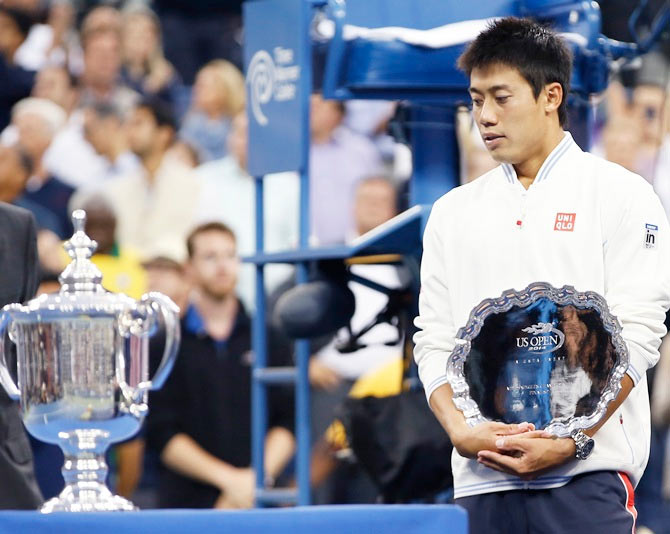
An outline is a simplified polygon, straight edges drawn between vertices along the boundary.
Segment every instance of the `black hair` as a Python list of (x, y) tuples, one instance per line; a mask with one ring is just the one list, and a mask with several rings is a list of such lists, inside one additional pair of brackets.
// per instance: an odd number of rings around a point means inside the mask
[(566, 43), (553, 31), (529, 19), (512, 17), (507, 17), (492, 22), (466, 49), (458, 61), (458, 67), (469, 76), (474, 68), (485, 68), (491, 65), (500, 64), (516, 68), (524, 79), (529, 83), (536, 99), (547, 84), (556, 82), (561, 84), (563, 91), (563, 99), (558, 109), (558, 116), (561, 127), (567, 123), (567, 97), (570, 87), (570, 79), (572, 68), (572, 55)]
[(177, 121), (171, 106), (159, 99), (151, 97), (146, 97), (141, 99), (136, 106), (137, 109), (145, 109), (150, 112), (160, 127), (165, 126), (170, 127), (173, 131), (177, 132)]
[(31, 14), (24, 10), (12, 7), (9, 7), (0, 5), (0, 13), (3, 13), (14, 21), (19, 31), (25, 38), (28, 34), (32, 26), (35, 22), (35, 20)]

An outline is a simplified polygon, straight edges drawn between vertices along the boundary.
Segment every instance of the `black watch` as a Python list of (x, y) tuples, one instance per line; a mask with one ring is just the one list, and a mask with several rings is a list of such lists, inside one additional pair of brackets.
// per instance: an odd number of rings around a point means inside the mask
[(574, 430), (570, 436), (575, 443), (576, 448), (576, 452), (575, 457), (579, 460), (585, 460), (589, 457), (593, 450), (595, 445), (594, 439), (585, 434), (582, 430)]

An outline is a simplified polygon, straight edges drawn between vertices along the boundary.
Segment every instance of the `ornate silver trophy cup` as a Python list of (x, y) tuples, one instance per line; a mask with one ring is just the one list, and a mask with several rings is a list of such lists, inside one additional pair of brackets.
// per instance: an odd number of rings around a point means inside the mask
[(447, 377), (453, 391), (453, 402), (464, 414), (470, 426), (488, 420), (510, 423), (528, 422), (559, 437), (569, 436), (572, 432), (592, 427), (604, 416), (608, 403), (618, 395), (621, 381), (628, 367), (629, 359), (627, 347), (621, 336), (621, 328), (616, 318), (610, 313), (604, 298), (595, 292), (578, 292), (571, 286), (555, 287), (538, 281), (522, 291), (507, 290), (498, 299), (487, 299), (474, 308), (467, 323), (457, 334), (457, 344), (447, 362)]
[[(66, 456), (62, 471), (66, 485), (59, 496), (47, 501), (40, 510), (46, 513), (56, 511), (116, 511), (137, 509), (131, 502), (110, 492), (105, 483), (107, 472), (105, 452), (110, 444), (129, 438), (137, 432), (147, 411), (147, 391), (161, 387), (169, 374), (175, 359), (180, 338), (178, 308), (169, 298), (159, 293), (148, 293), (138, 301), (121, 294), (108, 293), (101, 285), (102, 274), (89, 259), (98, 245), (84, 233), (85, 212), (78, 210), (73, 213), (75, 233), (65, 246), (72, 261), (60, 276), (61, 292), (41, 296), (24, 305), (12, 304), (5, 306), (0, 314), (0, 382), (11, 397), (20, 400), (22, 418), (26, 428), (37, 439), (60, 446)], [(148, 338), (161, 327), (165, 332), (165, 348), (161, 362), (152, 380), (148, 380)], [(10, 343), (6, 342), (7, 335), (16, 345), (18, 387), (11, 374), (8, 365)]]

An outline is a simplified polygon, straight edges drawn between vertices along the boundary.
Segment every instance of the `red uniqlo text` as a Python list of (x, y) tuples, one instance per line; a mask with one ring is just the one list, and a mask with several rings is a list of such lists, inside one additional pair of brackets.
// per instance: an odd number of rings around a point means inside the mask
[(574, 229), (576, 214), (574, 213), (557, 213), (555, 222), (554, 231), (567, 231), (572, 232)]

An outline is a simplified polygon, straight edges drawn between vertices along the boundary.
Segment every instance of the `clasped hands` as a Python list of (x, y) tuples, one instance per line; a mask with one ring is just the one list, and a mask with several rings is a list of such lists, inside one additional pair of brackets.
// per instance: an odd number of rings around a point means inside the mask
[(536, 430), (532, 423), (508, 424), (494, 422), (484, 422), (473, 427), (465, 426), (451, 440), (459, 455), (477, 460), (481, 464), (492, 469), (528, 480), (534, 479), (549, 470), (575, 457), (575, 444), (571, 438), (558, 438), (541, 430)]

